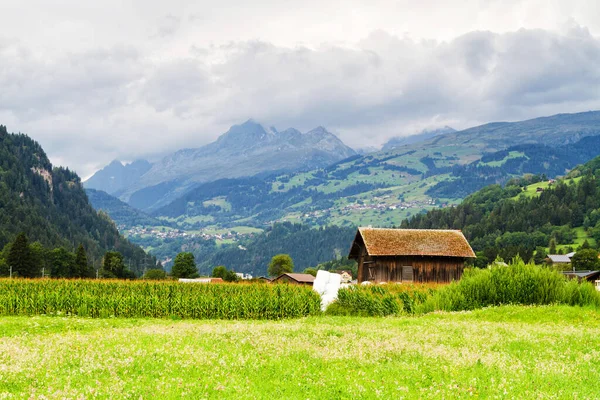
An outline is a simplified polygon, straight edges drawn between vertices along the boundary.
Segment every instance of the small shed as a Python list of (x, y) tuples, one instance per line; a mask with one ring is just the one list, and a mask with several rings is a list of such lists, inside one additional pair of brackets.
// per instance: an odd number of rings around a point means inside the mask
[(548, 255), (548, 259), (550, 260), (552, 264), (567, 264), (571, 263), (571, 258), (567, 255)]
[(461, 279), (466, 259), (476, 257), (471, 247), (461, 231), (455, 230), (402, 229), (359, 228), (356, 235), (348, 257), (357, 261), (358, 265), (358, 282), (368, 281), (375, 282), (438, 282), (443, 283)]
[(313, 275), (300, 273), (284, 273), (279, 276), (271, 281), (273, 283), (286, 283), (304, 285), (313, 285), (315, 278)]
[(578, 279), (579, 282), (584, 281), (595, 282), (596, 279), (600, 278), (600, 271), (597, 271), (587, 270), (585, 271), (563, 271), (562, 273), (567, 277), (573, 279)]

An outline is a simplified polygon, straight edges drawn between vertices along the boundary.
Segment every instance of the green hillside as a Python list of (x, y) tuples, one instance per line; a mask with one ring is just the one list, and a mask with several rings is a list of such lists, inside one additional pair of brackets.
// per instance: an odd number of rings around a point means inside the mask
[(131, 264), (132, 270), (139, 274), (143, 268), (143, 262), (153, 265), (154, 259), (146, 254), (141, 248), (129, 242), (121, 236), (113, 222), (106, 214), (96, 212), (89, 203), (78, 176), (67, 168), (53, 167), (40, 145), (24, 134), (9, 134), (5, 126), (0, 126), (0, 250), (12, 241), (20, 232), (24, 232), (32, 242), (38, 241), (42, 246), (51, 249), (61, 247), (72, 251), (81, 243), (86, 250), (89, 261), (98, 267), (105, 252), (109, 250), (116, 250), (122, 253), (127, 264)]
[(527, 260), (546, 251), (550, 241), (556, 241), (558, 249), (571, 247), (575, 250), (587, 240), (589, 245), (594, 246), (600, 241), (600, 156), (573, 170), (566, 179), (559, 180), (551, 184), (547, 182), (531, 182), (531, 178), (527, 179), (512, 179), (504, 188), (498, 185), (489, 186), (466, 198), (462, 204), (456, 207), (444, 210), (434, 210), (404, 222), (401, 227), (414, 228), (461, 229), (469, 240), (480, 258), (479, 262), (483, 265), (499, 256), (507, 260), (518, 254)]

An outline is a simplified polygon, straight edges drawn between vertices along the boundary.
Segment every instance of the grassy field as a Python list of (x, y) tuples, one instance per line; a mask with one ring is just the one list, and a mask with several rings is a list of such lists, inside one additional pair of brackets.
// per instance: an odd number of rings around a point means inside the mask
[(600, 373), (600, 314), (595, 310), (563, 306), (530, 307), (505, 306), (469, 312), (431, 314), (421, 317), (385, 318), (318, 317), (282, 321), (181, 321), (146, 319), (94, 319), (59, 317), (0, 317), (0, 398), (173, 398), (296, 399), (415, 398), (599, 398), (598, 377)]
[[(576, 238), (573, 241), (573, 243), (563, 244), (559, 244), (556, 246), (557, 250), (563, 249), (563, 251), (567, 251), (568, 248), (571, 247), (577, 251), (581, 245), (587, 240), (591, 247), (596, 247), (596, 240), (587, 233), (584, 227), (573, 228), (576, 234)], [(549, 248), (546, 248), (546, 251), (549, 251)]]
[[(551, 185), (548, 181), (540, 182), (523, 187), (523, 192), (513, 197), (514, 200), (518, 199), (520, 196), (524, 196), (528, 198), (537, 197), (540, 195), (540, 192), (537, 192), (537, 188), (541, 188), (544, 190), (556, 185), (556, 184)], [(581, 180), (581, 176), (573, 179), (565, 179), (565, 184), (572, 184), (577, 183)]]

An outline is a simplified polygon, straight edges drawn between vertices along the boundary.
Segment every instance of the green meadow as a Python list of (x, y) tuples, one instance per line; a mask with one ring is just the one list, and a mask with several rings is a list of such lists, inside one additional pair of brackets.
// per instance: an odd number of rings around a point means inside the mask
[(253, 321), (90, 318), (56, 316), (0, 317), (0, 398), (60, 399), (64, 398), (257, 399), (338, 399), (519, 398), (555, 398), (559, 399), (598, 398), (600, 369), (600, 314), (596, 309), (564, 306), (501, 306), (465, 312), (436, 312), (421, 316), (376, 318), (317, 316), (281, 321)]

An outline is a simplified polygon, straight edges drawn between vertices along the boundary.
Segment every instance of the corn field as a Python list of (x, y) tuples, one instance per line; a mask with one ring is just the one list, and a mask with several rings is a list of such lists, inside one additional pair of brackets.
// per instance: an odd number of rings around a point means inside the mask
[(239, 284), (205, 284), (195, 283), (98, 280), (50, 280), (0, 279), (0, 316), (17, 315), (73, 315), (96, 318), (119, 317), (181, 318), (188, 319), (280, 319), (306, 316), (320, 313), (320, 296), (309, 287), (289, 285)]

